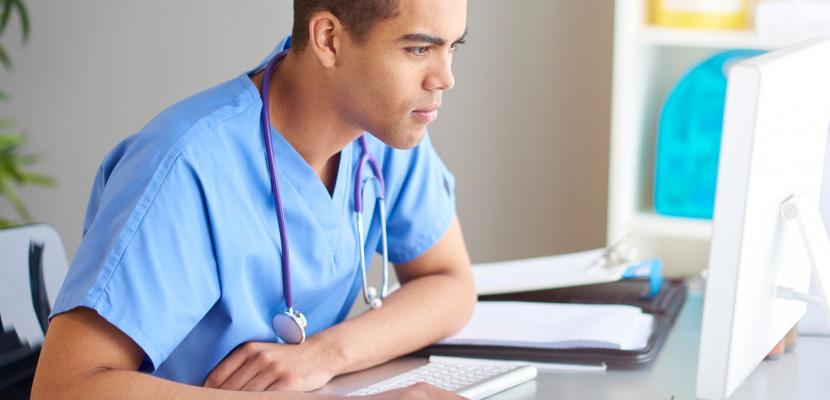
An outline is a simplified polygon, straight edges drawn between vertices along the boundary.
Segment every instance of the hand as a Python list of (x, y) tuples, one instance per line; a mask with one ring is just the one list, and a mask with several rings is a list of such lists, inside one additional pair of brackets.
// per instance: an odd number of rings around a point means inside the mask
[(776, 344), (766, 357), (766, 359), (775, 359), (780, 358), (784, 351), (791, 351), (795, 347), (797, 339), (797, 327), (794, 326), (785, 336), (785, 337)]
[(331, 370), (332, 363), (332, 353), (320, 346), (308, 341), (300, 345), (292, 345), (257, 342), (248, 342), (238, 347), (219, 364), (208, 376), (204, 383), (205, 387), (231, 390), (252, 391), (271, 391), (276, 390), (299, 391), (310, 391), (322, 387), (337, 374)]
[(364, 399), (369, 400), (427, 400), (436, 399), (441, 400), (445, 399), (447, 400), (466, 399), (454, 393), (453, 393), (425, 383), (418, 383), (404, 388), (385, 392), (374, 395), (363, 397)]

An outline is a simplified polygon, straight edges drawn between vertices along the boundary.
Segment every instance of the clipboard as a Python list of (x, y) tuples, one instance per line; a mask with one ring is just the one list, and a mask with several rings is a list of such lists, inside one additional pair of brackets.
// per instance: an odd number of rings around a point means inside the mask
[(653, 330), (644, 349), (624, 350), (587, 347), (583, 348), (547, 349), (499, 346), (434, 344), (418, 351), (413, 355), (424, 356), (434, 355), (460, 357), (583, 364), (594, 364), (605, 363), (610, 369), (635, 369), (647, 366), (657, 357), (686, 299), (687, 289), (685, 282), (678, 279), (666, 280), (657, 295), (649, 299), (640, 295), (649, 288), (649, 279), (634, 279), (593, 285), (505, 294), (480, 296), (479, 301), (514, 301), (601, 304), (619, 304), (635, 306), (654, 316)]

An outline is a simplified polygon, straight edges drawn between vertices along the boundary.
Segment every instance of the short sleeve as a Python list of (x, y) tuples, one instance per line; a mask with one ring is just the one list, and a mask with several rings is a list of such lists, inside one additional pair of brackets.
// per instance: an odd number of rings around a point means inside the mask
[(133, 340), (146, 353), (145, 364), (150, 361), (153, 371), (164, 361), (218, 300), (220, 289), (207, 209), (196, 167), (176, 155), (167, 161), (156, 162), (157, 168), (148, 168), (148, 158), (131, 150), (106, 159), (96, 179), (87, 213), (84, 236), (56, 301), (52, 316), (80, 307), (89, 307)]
[(384, 165), (384, 177), (387, 183), (388, 211), (387, 229), (388, 235), (389, 259), (394, 263), (404, 263), (421, 255), (441, 239), (446, 232), (455, 214), (455, 180), (442, 161), (433, 146), (427, 133), (423, 141), (412, 149), (406, 150), (389, 149)]

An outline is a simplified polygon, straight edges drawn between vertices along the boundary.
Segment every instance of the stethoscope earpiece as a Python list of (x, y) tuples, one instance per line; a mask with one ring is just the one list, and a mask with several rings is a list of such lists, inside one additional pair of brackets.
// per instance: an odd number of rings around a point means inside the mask
[(375, 297), (370, 300), (370, 308), (373, 309), (379, 309), (382, 305), (382, 300), (379, 298)]
[(378, 297), (378, 292), (376, 288), (371, 286), (366, 289), (366, 295), (369, 300), (368, 303), (371, 309), (379, 309), (382, 305), (382, 299)]

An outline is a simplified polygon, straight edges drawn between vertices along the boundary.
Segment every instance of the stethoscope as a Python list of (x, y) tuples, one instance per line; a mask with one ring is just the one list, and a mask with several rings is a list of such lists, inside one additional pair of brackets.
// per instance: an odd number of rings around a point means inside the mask
[[(358, 140), (361, 148), (361, 155), (355, 175), (354, 202), (362, 279), (364, 301), (373, 309), (380, 308), (388, 289), (388, 271), (386, 213), (384, 197), (385, 185), (377, 159), (370, 154), (365, 137), (361, 136)], [(270, 79), (274, 70), (288, 52), (284, 51), (272, 57), (265, 68), (261, 92), (260, 92), (263, 105), (261, 114), (271, 189), (276, 211), (282, 250), (281, 255), (284, 296), (287, 310), (283, 312), (277, 312), (272, 318), (272, 326), (277, 336), (287, 344), (301, 344), (306, 338), (307, 320), (303, 313), (294, 308), (290, 276), (290, 259), (284, 212), (281, 200), (274, 157), (269, 112), (269, 97)], [(382, 276), (382, 286), (380, 295), (375, 287), (368, 286), (366, 264), (362, 198), (363, 190), (363, 168), (368, 163), (373, 173), (374, 186), (379, 209), (381, 224), (382, 254), (383, 267)]]

